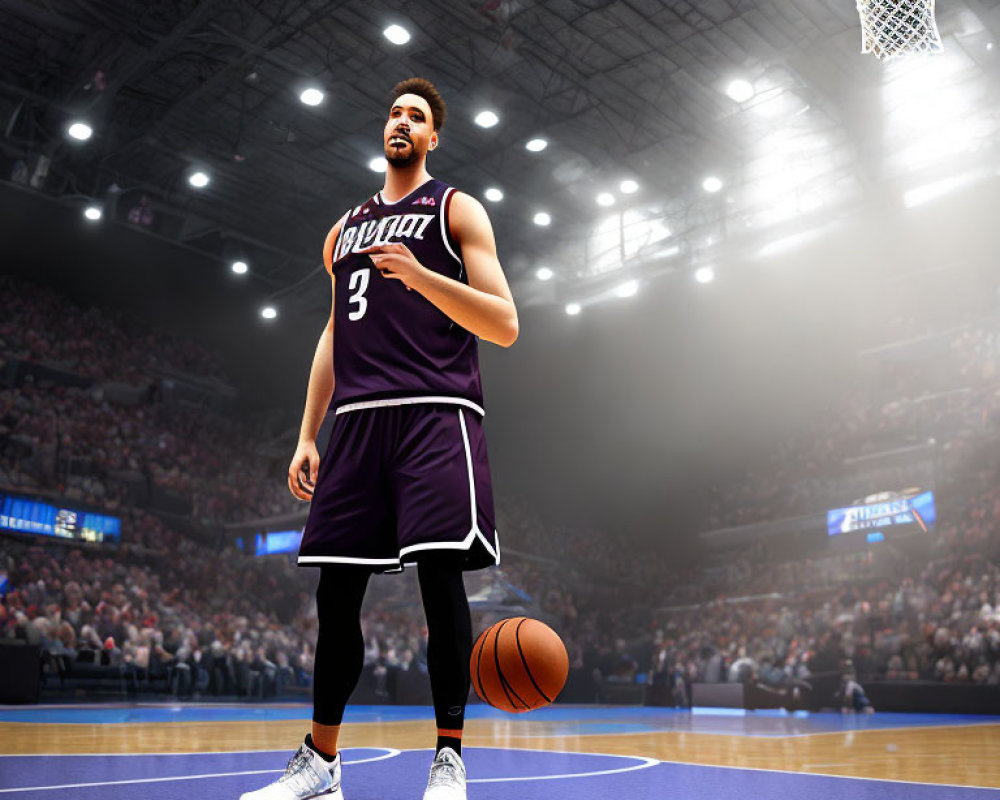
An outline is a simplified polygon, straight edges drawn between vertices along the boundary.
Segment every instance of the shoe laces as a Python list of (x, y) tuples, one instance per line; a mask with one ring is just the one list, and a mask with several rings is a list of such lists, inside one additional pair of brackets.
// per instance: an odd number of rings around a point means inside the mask
[(314, 772), (311, 768), (311, 758), (304, 748), (300, 748), (288, 761), (284, 775), (278, 780), (289, 784), (299, 793), (312, 787), (313, 781), (309, 780), (308, 773)]
[(429, 788), (436, 786), (449, 786), (457, 784), (461, 782), (461, 765), (448, 754), (442, 753), (435, 760), (432, 765), (428, 787)]

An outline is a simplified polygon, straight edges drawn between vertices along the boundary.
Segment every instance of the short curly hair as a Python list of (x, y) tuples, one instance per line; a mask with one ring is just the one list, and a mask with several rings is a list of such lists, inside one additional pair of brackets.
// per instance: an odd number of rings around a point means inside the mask
[(440, 93), (431, 81), (418, 77), (412, 77), (396, 84), (394, 88), (390, 103), (403, 94), (413, 94), (421, 97), (427, 101), (431, 112), (434, 131), (440, 131), (444, 124), (447, 113), (446, 105)]

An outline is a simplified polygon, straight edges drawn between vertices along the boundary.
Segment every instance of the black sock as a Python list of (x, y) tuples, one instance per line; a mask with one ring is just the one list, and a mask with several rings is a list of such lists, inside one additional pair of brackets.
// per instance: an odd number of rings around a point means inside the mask
[(462, 750), (462, 739), (457, 737), (441, 736), (439, 735), (437, 739), (436, 750), (435, 756), (445, 747), (449, 747), (455, 751), (457, 755), (461, 756)]
[(331, 755), (319, 749), (314, 742), (311, 733), (306, 734), (306, 744), (323, 759), (328, 762), (332, 762), (336, 759), (336, 755)]

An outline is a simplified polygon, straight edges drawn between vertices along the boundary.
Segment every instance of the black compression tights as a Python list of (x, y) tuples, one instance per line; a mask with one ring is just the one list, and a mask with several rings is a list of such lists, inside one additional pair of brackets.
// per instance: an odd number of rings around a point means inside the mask
[[(418, 576), (428, 627), (428, 668), (438, 729), (458, 730), (463, 728), (465, 707), (470, 686), (469, 665), (472, 647), (471, 617), (459, 559), (448, 554), (432, 554), (418, 564)], [(322, 566), (317, 598), (319, 626), (314, 671), (314, 700), (313, 721), (323, 725), (340, 725), (348, 699), (360, 678), (364, 657), (364, 641), (360, 623), (360, 613), (370, 574), (365, 568), (343, 565)]]
[(319, 626), (314, 665), (314, 698), (313, 721), (323, 725), (333, 726), (340, 725), (347, 702), (357, 683), (363, 667), (365, 646), (360, 620), (360, 613), (370, 575), (368, 568), (348, 565), (321, 566), (321, 575), (316, 597)]

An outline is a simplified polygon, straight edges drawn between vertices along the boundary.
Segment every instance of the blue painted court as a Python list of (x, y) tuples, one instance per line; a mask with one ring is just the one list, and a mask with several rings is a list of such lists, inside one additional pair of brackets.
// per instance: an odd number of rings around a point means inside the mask
[[(948, 715), (881, 714), (870, 716), (768, 712), (676, 711), (672, 709), (556, 706), (533, 712), (517, 738), (572, 737), (580, 753), (534, 748), (523, 743), (516, 748), (466, 746), (464, 754), (469, 774), (469, 800), (643, 800), (647, 798), (687, 800), (832, 800), (862, 798), (890, 800), (1000, 799), (1000, 789), (950, 785), (945, 775), (935, 784), (757, 768), (701, 765), (634, 755), (593, 752), (609, 741), (637, 741), (615, 735), (672, 733), (731, 737), (735, 740), (789, 740), (789, 746), (810, 737), (861, 732), (920, 731), (997, 726), (997, 718)], [(68, 755), (3, 755), (0, 759), (0, 794), (27, 800), (124, 800), (128, 798), (236, 798), (277, 778), (294, 748), (280, 736), (280, 749), (231, 752), (195, 752), (162, 754), (92, 753)], [(66, 724), (132, 731), (149, 724), (215, 722), (272, 723), (285, 720), (309, 720), (309, 705), (124, 704), (11, 707), (0, 708), (0, 723), (38, 727)], [(347, 800), (387, 800), (420, 797), (431, 758), (431, 750), (378, 747), (344, 747), (344, 789)], [(433, 719), (428, 707), (373, 706), (349, 708), (346, 724), (409, 722)], [(469, 707), (469, 719), (509, 723), (513, 716), (480, 705)]]
[[(884, 800), (940, 800), (944, 798), (999, 798), (998, 790), (841, 778), (759, 770), (719, 768), (660, 762), (649, 758), (467, 747), (465, 757), (470, 776), (468, 793), (470, 800), (554, 800), (559, 797), (580, 800), (626, 796), (633, 800), (660, 798), (711, 798), (715, 800), (792, 797), (807, 800), (868, 798)], [(290, 754), (286, 750), (273, 752), (114, 756), (16, 756), (2, 758), (2, 792), (26, 800), (73, 797), (82, 800), (116, 800), (135, 797), (186, 800), (196, 794), (201, 798), (234, 798), (277, 777)], [(385, 800), (418, 796), (425, 782), (431, 751), (401, 751), (371, 749), (345, 749), (344, 790), (348, 800)]]

